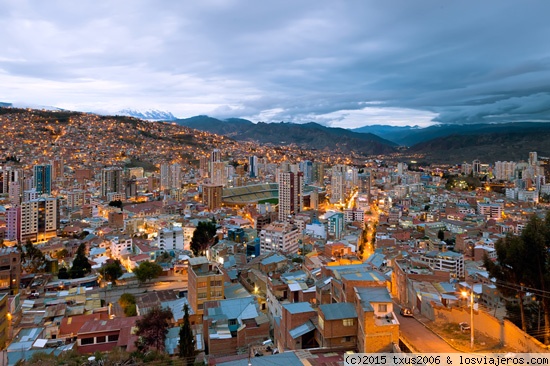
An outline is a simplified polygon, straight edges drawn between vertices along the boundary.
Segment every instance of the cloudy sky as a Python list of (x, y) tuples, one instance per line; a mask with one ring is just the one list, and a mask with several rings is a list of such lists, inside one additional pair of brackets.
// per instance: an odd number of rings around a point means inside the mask
[(160, 109), (184, 118), (203, 113), (218, 117), (242, 117), (257, 121), (315, 122), (348, 128), (374, 124), (412, 125), (520, 121), (550, 121), (550, 1), (525, 1), (374, 0), (325, 1), (321, 0), (277, 1), (212, 0), (112, 1), (103, 0), (53, 1), (0, 0), (0, 101), (57, 107), (85, 111), (115, 112), (125, 108), (141, 110)]

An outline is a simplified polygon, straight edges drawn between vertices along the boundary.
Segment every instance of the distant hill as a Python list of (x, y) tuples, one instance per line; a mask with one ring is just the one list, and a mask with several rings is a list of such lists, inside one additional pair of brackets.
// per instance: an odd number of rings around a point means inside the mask
[(353, 151), (365, 155), (372, 155), (394, 153), (396, 144), (372, 134), (368, 133), (357, 133), (343, 128), (330, 128), (314, 123), (299, 124), (280, 122), (282, 123), (270, 123), (260, 122), (256, 124), (244, 119), (235, 119), (221, 120), (206, 116), (197, 116), (186, 119), (176, 120), (178, 124), (195, 129), (228, 136), (236, 140), (247, 141), (253, 141), (264, 144), (283, 145), (294, 144), (305, 149), (328, 149), (348, 153)]
[(458, 125), (452, 124), (436, 125), (424, 128), (415, 127), (371, 126), (366, 126), (352, 130), (358, 132), (365, 132), (372, 133), (403, 146), (411, 146), (434, 139), (454, 135), (471, 135), (501, 133), (521, 133), (529, 131), (550, 130), (550, 123), (522, 122), (517, 122), (513, 123), (489, 124), (480, 124)]
[(540, 124), (539, 129), (527, 128), (523, 131), (514, 130), (513, 132), (507, 131), (505, 127), (501, 133), (489, 132), (481, 132), (461, 135), (457, 134), (437, 138), (414, 145), (408, 151), (414, 154), (425, 154), (427, 161), (447, 163), (455, 163), (477, 159), (490, 163), (497, 161), (513, 161), (526, 160), (529, 152), (536, 151), (541, 156), (550, 156), (550, 124)]

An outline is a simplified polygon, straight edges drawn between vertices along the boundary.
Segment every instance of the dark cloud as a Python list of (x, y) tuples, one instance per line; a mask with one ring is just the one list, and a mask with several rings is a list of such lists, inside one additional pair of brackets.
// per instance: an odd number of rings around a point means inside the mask
[(92, 0), (73, 2), (60, 0), (47, 2), (25, 1), (6, 1), (0, 14), (3, 42), (0, 57), (0, 100), (92, 110), (145, 109), (166, 109), (181, 117), (197, 114), (209, 114), (222, 117), (246, 117), (257, 120), (306, 122), (311, 121), (349, 127), (373, 123), (426, 124), (431, 122), (462, 123), (550, 120), (550, 52), (546, 46), (550, 31), (546, 14), (550, 13), (550, 3), (545, 1), (505, 2), (497, 0), (449, 2), (418, 0), (336, 2), (315, 0), (258, 2), (239, 0), (208, 0), (199, 2), (130, 0), (113, 2)]

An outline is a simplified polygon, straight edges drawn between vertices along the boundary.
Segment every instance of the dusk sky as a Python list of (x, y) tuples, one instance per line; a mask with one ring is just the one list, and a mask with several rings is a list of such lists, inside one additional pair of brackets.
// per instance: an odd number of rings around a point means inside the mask
[(0, 0), (0, 102), (60, 107), (74, 110), (113, 113), (126, 108), (144, 111), (154, 109), (171, 112), (181, 118), (204, 114), (220, 118), (241, 117), (255, 121), (318, 122), (329, 126), (350, 128), (373, 124), (416, 125), (524, 121), (550, 121), (550, 1), (437, 1), (405, 0), (295, 1), (183, 0), (141, 1), (48, 1)]

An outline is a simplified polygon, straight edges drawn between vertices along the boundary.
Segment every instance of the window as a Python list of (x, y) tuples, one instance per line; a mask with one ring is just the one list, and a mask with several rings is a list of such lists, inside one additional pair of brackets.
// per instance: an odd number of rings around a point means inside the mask
[(341, 340), (342, 343), (350, 342), (352, 341), (352, 337), (350, 336), (345, 336), (347, 337), (343, 337)]
[(318, 324), (321, 330), (324, 329), (324, 320), (320, 315), (318, 319)]
[(94, 339), (93, 337), (91, 338), (82, 338), (80, 342), (81, 345), (87, 345), (94, 344)]
[(106, 336), (100, 336), (96, 337), (96, 343), (105, 343), (106, 341)]
[(202, 304), (198, 304), (197, 307), (198, 310), (202, 310), (204, 308), (204, 304), (200, 303)]
[(222, 281), (218, 280), (219, 281), (210, 281), (210, 286), (222, 286)]
[(205, 282), (198, 282), (197, 284), (197, 288), (203, 288), (207, 287), (207, 283)]
[(198, 298), (199, 299), (203, 299), (207, 297), (205, 292), (199, 292), (197, 296)]
[(379, 304), (378, 307), (378, 312), (385, 312), (383, 313), (387, 312), (387, 304)]
[(236, 325), (237, 325), (237, 319), (229, 319), (228, 324), (229, 326)]
[(343, 319), (343, 326), (353, 326), (354, 324), (354, 319)]
[(108, 341), (110, 342), (114, 342), (118, 341), (119, 337), (119, 335), (117, 334), (115, 335), (109, 335), (108, 337)]

